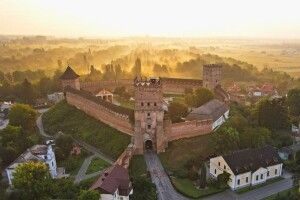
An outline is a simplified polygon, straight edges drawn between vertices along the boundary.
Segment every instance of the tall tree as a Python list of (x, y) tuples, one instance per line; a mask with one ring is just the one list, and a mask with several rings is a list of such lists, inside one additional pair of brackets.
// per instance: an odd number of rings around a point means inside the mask
[(187, 106), (186, 106), (183, 104), (176, 102), (172, 102), (168, 108), (168, 112), (172, 122), (174, 123), (183, 121), (182, 118), (186, 116), (188, 114), (188, 110)]
[(212, 139), (212, 144), (218, 154), (226, 153), (231, 151), (236, 150), (239, 148), (240, 139), (239, 134), (236, 129), (233, 129), (235, 128), (225, 126), (225, 127), (222, 128), (217, 130), (217, 132), (213, 134)]
[(89, 190), (81, 190), (79, 196), (78, 195), (78, 200), (99, 200), (100, 196), (100, 195), (97, 191)]
[(17, 104), (13, 105), (10, 111), (8, 116), (9, 120), (9, 123), (14, 126), (21, 126), (25, 132), (30, 133), (30, 132), (33, 133), (35, 129), (36, 123), (37, 114), (35, 110), (30, 106), (25, 104)]
[(49, 191), (51, 184), (51, 176), (50, 176), (48, 168), (46, 164), (38, 162), (29, 162), (22, 164), (18, 165), (15, 171), (14, 175), (13, 184), (16, 189), (20, 191), (24, 200), (37, 200), (46, 199), (50, 197), (50, 191)]
[(287, 95), (287, 103), (289, 107), (289, 111), (292, 115), (300, 117), (300, 89), (293, 89), (289, 91)]
[(271, 100), (267, 99), (262, 99), (257, 105), (255, 110), (255, 114), (257, 118), (258, 124), (261, 126), (263, 126), (272, 130), (276, 130), (283, 129), (288, 127), (288, 113), (287, 108), (285, 105), (284, 99), (275, 99)]

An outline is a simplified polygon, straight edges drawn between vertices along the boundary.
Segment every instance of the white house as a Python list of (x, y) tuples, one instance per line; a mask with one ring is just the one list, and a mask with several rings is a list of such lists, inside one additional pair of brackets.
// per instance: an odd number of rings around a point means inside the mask
[(266, 147), (254, 149), (246, 149), (233, 152), (230, 154), (222, 156), (218, 156), (210, 159), (210, 175), (215, 178), (221, 174), (225, 171), (230, 174), (230, 179), (228, 183), (229, 187), (234, 190), (252, 185), (255, 185), (266, 182), (267, 180), (281, 176), (282, 172), (282, 162), (275, 148), (271, 146), (266, 146)]
[(130, 181), (129, 175), (127, 169), (117, 164), (116, 164), (106, 170), (97, 180), (92, 186), (90, 189), (99, 191), (101, 195), (101, 200), (129, 200), (129, 196), (134, 193), (133, 192), (132, 185)]
[(62, 92), (55, 92), (51, 94), (48, 94), (47, 96), (48, 100), (54, 103), (57, 103), (63, 100), (64, 98), (64, 93)]
[(229, 116), (229, 108), (225, 103), (220, 101), (216, 99), (214, 99), (210, 101), (199, 107), (195, 109), (190, 113), (188, 115), (186, 118), (187, 121), (200, 120), (204, 120), (211, 119), (213, 120), (212, 129), (213, 130), (217, 128), (223, 124)]
[(57, 167), (56, 163), (55, 154), (52, 147), (52, 142), (51, 140), (46, 142), (46, 145), (35, 145), (28, 149), (23, 153), (12, 163), (6, 168), (6, 173), (8, 178), (9, 184), (10, 185), (12, 185), (13, 175), (17, 166), (21, 164), (26, 163), (32, 161), (42, 162), (47, 164), (49, 168), (50, 176), (51, 174), (52, 178), (56, 178), (57, 176)]

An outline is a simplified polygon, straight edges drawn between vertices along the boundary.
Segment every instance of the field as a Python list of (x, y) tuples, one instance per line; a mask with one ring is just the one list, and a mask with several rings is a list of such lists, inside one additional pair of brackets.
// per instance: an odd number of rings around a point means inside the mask
[(147, 168), (143, 155), (137, 155), (133, 157), (130, 163), (129, 172), (131, 177), (136, 178), (138, 178), (142, 176), (147, 176)]
[(211, 134), (207, 134), (209, 135), (200, 136), (186, 139), (182, 139), (170, 142), (169, 146), (166, 150), (166, 152), (160, 154), (159, 156), (163, 164), (167, 171), (172, 172), (178, 172), (184, 170), (184, 166), (186, 162), (192, 159), (198, 159), (202, 158), (204, 159), (206, 158), (213, 153), (213, 149), (210, 143)]
[(86, 174), (89, 174), (103, 170), (108, 167), (109, 167), (109, 163), (108, 163), (105, 161), (99, 158), (94, 158), (91, 162), (87, 170)]
[(130, 136), (127, 135), (87, 115), (83, 112), (69, 105), (64, 101), (56, 105), (43, 115), (43, 122), (46, 133), (53, 135), (60, 131), (66, 134), (69, 134), (76, 138), (80, 139), (100, 149), (103, 153), (112, 157), (113, 158), (117, 158), (123, 151), (127, 147), (130, 142)]

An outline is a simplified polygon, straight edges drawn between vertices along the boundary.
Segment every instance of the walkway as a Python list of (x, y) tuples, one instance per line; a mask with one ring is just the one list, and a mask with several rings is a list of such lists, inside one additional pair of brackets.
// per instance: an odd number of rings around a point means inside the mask
[(148, 151), (144, 155), (147, 166), (148, 169), (151, 175), (152, 182), (156, 185), (158, 196), (158, 200), (187, 200), (189, 199), (176, 192), (172, 185), (170, 180), (163, 167), (156, 153)]

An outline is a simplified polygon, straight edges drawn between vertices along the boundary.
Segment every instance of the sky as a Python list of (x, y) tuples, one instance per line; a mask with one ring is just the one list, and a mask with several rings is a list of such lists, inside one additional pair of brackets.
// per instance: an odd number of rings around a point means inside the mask
[(116, 37), (139, 36), (178, 37), (240, 37), (263, 38), (275, 38), (300, 39), (300, 0), (0, 0), (0, 34), (21, 35), (49, 35), (61, 37)]

